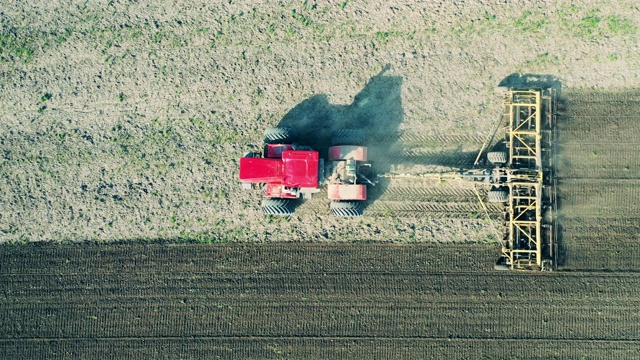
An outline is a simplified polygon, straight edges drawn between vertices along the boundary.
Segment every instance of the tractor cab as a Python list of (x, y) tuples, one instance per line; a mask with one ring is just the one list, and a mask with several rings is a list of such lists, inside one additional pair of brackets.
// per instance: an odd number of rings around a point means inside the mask
[(282, 153), (283, 171), (283, 183), (286, 187), (315, 188), (318, 186), (319, 178), (319, 155), (317, 151), (307, 150), (298, 151), (296, 150), (287, 150)]
[(251, 152), (240, 159), (240, 172), (239, 176), (241, 181), (246, 184), (257, 183), (265, 183), (268, 185), (276, 185), (280, 187), (291, 188), (317, 188), (319, 182), (320, 164), (319, 155), (317, 151), (309, 150), (293, 150), (293, 148), (281, 148), (275, 149), (275, 146), (269, 145), (265, 152), (266, 158), (255, 157)]

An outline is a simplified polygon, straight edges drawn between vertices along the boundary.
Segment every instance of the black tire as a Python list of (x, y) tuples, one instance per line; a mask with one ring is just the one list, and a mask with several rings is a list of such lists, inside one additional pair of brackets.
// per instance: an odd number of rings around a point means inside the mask
[(262, 201), (262, 207), (264, 215), (289, 215), (295, 213), (295, 200), (289, 199), (272, 198), (270, 199), (266, 199)]
[(360, 146), (364, 145), (365, 141), (365, 135), (362, 130), (352, 129), (344, 129), (336, 131), (333, 135), (332, 140), (332, 146), (345, 145), (353, 145)]
[(507, 201), (508, 199), (508, 195), (507, 191), (499, 190), (492, 190), (487, 193), (487, 202), (490, 203), (503, 203)]
[(487, 155), (487, 160), (491, 163), (497, 165), (505, 164), (507, 161), (507, 155), (505, 152), (499, 151), (494, 151), (492, 152), (488, 152)]
[(290, 144), (294, 142), (295, 135), (293, 130), (289, 128), (281, 127), (271, 128), (267, 129), (264, 133), (264, 142), (267, 144)]
[(501, 257), (500, 257), (494, 265), (494, 270), (501, 271), (511, 270), (511, 266), (507, 264), (507, 258), (503, 256)]
[(355, 217), (362, 216), (364, 211), (363, 207), (363, 203), (360, 201), (333, 201), (330, 205), (331, 212), (333, 216), (340, 217)]

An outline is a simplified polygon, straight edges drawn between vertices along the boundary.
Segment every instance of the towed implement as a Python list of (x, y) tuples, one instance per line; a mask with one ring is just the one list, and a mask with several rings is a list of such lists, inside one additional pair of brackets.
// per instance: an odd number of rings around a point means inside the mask
[(500, 235), (501, 255), (494, 266), (495, 270), (531, 270), (548, 271), (557, 269), (558, 237), (556, 218), (557, 208), (554, 158), (556, 141), (555, 136), (555, 89), (524, 90), (502, 89), (505, 99), (498, 129), (503, 128), (504, 138), (496, 143), (489, 152), (483, 155), (484, 147), (480, 150), (473, 167), (454, 172), (393, 175), (383, 174), (379, 177), (431, 177), (442, 179), (446, 178), (467, 180), (487, 187), (485, 200), (476, 192), (483, 208), (487, 210), (485, 202), (504, 204), (503, 213), (504, 229)]
[[(557, 269), (557, 255), (558, 249), (556, 215), (557, 211), (554, 157), (556, 140), (555, 125), (555, 89), (526, 90), (510, 89), (501, 89), (505, 95), (503, 109), (499, 122), (504, 132), (504, 139), (497, 143), (491, 151), (487, 153), (484, 163), (490, 167), (481, 170), (473, 169), (462, 172), (463, 177), (478, 181), (482, 181), (491, 185), (486, 197), (487, 202), (504, 204), (503, 216), (505, 225), (501, 242), (501, 255), (494, 266), (495, 270), (530, 270), (549, 271)], [(482, 149), (473, 165), (477, 166), (482, 156)]]
[(557, 270), (557, 255), (558, 251), (556, 214), (557, 210), (554, 156), (556, 143), (555, 122), (555, 89), (544, 89), (542, 90), (507, 90), (500, 122), (504, 125), (505, 137), (499, 147), (505, 150), (494, 151), (487, 153), (487, 162), (493, 164), (493, 189), (488, 192), (487, 201), (505, 203), (504, 219), (505, 229), (502, 244), (501, 255), (495, 265), (496, 270)]

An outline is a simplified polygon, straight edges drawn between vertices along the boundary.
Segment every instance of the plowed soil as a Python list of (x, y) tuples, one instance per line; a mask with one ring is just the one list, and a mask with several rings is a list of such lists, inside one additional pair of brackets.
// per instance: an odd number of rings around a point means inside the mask
[(564, 264), (567, 268), (619, 270), (637, 270), (636, 262), (640, 257), (640, 228), (639, 224), (640, 216), (640, 163), (638, 155), (640, 148), (640, 128), (637, 114), (640, 109), (640, 91), (627, 91), (605, 93), (594, 91), (580, 91), (566, 92), (558, 120), (559, 148), (557, 174), (559, 178), (559, 206)]
[(22, 358), (240, 358), (244, 359), (323, 358), (401, 358), (467, 359), (472, 358), (569, 358), (598, 357), (635, 358), (640, 352), (640, 317), (637, 310), (640, 300), (640, 276), (636, 273), (571, 272), (534, 274), (492, 271), (495, 247), (487, 245), (431, 245), (329, 244), (193, 245), (29, 246), (12, 248), (0, 255), (3, 306), (0, 310), (0, 357), (9, 359)]

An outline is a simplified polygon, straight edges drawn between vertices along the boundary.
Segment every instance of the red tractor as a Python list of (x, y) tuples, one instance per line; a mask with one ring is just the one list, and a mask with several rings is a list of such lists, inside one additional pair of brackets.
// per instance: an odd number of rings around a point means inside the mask
[(264, 146), (262, 152), (248, 152), (240, 160), (239, 178), (245, 189), (264, 188), (266, 197), (262, 204), (263, 213), (270, 215), (288, 215), (294, 213), (297, 199), (302, 198), (310, 198), (312, 194), (319, 192), (322, 185), (326, 183), (328, 196), (332, 200), (330, 208), (333, 216), (362, 216), (364, 208), (364, 201), (367, 197), (367, 185), (374, 185), (367, 177), (371, 172), (371, 163), (367, 162), (367, 147), (363, 146), (364, 134), (359, 130), (338, 130), (332, 138), (332, 146), (328, 150), (328, 162), (321, 158), (319, 152), (307, 146), (302, 146), (294, 142), (294, 133), (290, 128), (269, 128), (264, 135)]

